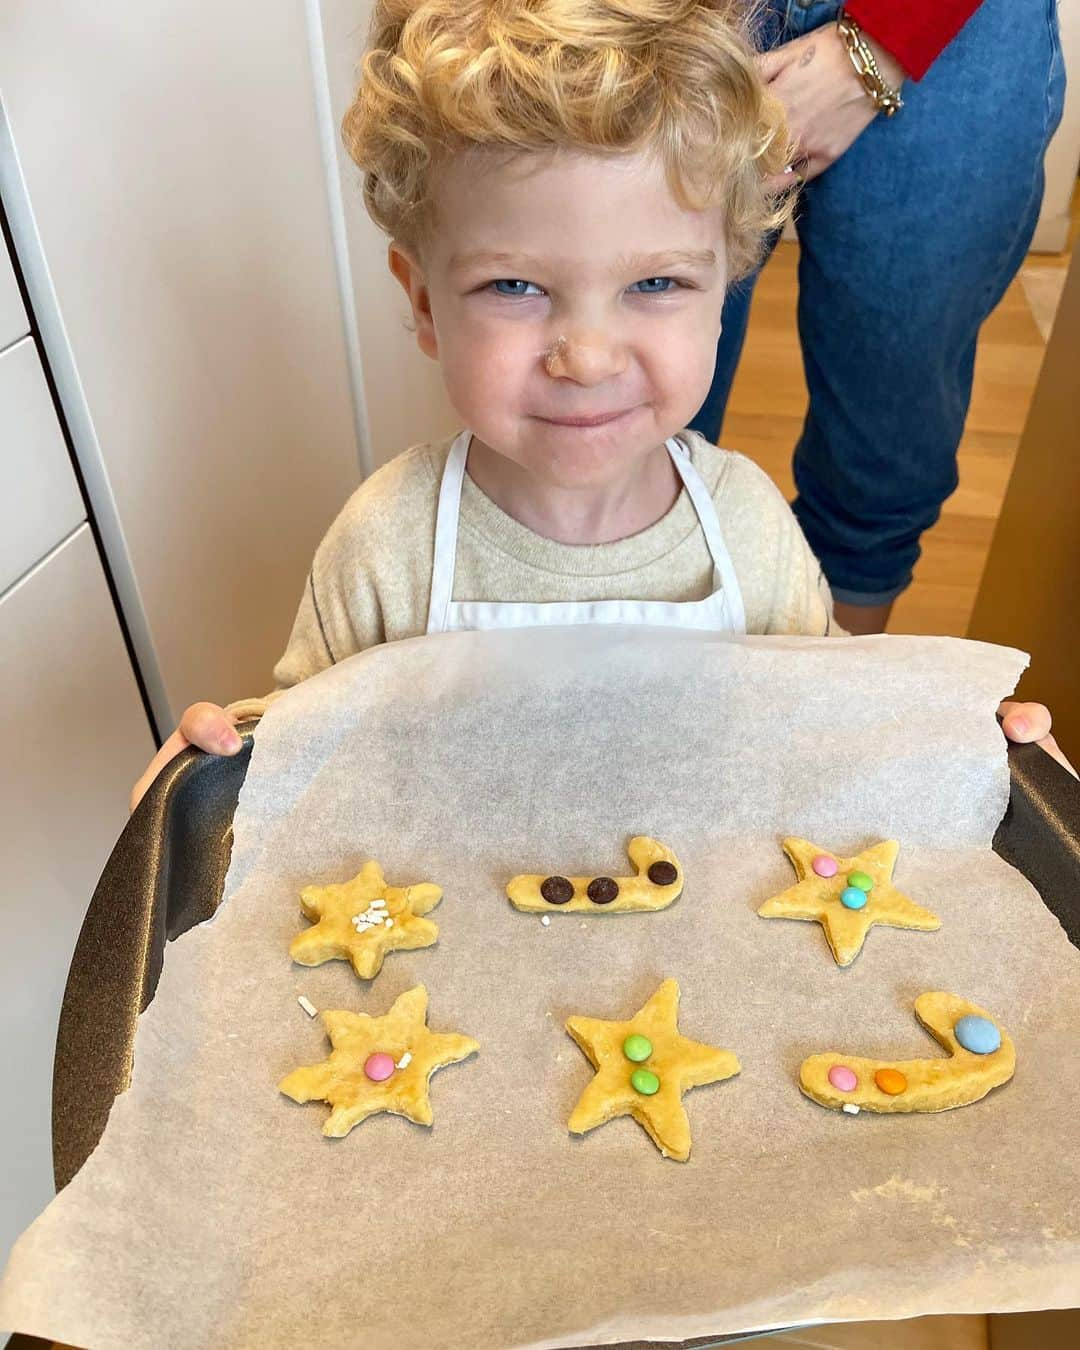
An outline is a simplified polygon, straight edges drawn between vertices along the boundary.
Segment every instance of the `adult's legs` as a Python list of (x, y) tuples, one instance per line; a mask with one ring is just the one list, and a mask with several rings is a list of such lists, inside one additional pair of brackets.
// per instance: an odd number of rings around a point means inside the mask
[(719, 443), (724, 414), (745, 340), (754, 289), (759, 276), (779, 237), (777, 234), (768, 241), (766, 254), (758, 268), (749, 276), (729, 287), (722, 309), (721, 328), (712, 383), (704, 404), (689, 424), (691, 428), (699, 431), (714, 444)]
[[(986, 0), (920, 82), (904, 86), (905, 107), (891, 120), (879, 116), (833, 166), (806, 186), (796, 225), (800, 236), (799, 332), (811, 401), (795, 454), (796, 514), (831, 583), (840, 622), (869, 632), (866, 621), (885, 617), (893, 600), (910, 582), (922, 532), (937, 520), (943, 502), (957, 484), (956, 453), (969, 406), (977, 333), (1023, 262), (1037, 220), (1043, 191), (1043, 153), (1061, 115), (1065, 81), (1054, 0)], [(789, 32), (803, 33), (835, 18), (834, 0), (789, 11)]]

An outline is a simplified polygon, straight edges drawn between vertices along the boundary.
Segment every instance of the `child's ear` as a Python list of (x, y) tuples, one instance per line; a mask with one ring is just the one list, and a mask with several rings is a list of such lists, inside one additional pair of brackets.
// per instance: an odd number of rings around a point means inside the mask
[(391, 271), (403, 287), (409, 299), (415, 323), (415, 332), (420, 350), (431, 358), (438, 360), (437, 342), (431, 310), (429, 293), (421, 266), (415, 256), (399, 243), (393, 241), (388, 248), (388, 264)]

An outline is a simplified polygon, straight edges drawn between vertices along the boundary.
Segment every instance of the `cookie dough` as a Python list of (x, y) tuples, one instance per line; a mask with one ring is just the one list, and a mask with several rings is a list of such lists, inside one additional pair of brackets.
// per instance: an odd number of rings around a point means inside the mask
[(506, 887), (507, 894), (514, 906), (520, 910), (545, 913), (558, 912), (603, 914), (633, 911), (654, 911), (667, 907), (681, 894), (683, 883), (682, 869), (674, 852), (651, 837), (637, 836), (630, 841), (626, 852), (637, 874), (631, 877), (615, 878), (607, 876), (565, 877), (560, 875), (530, 874), (515, 876)]
[(333, 959), (347, 959), (358, 977), (371, 980), (379, 972), (387, 951), (419, 949), (435, 944), (439, 927), (424, 916), (439, 903), (443, 893), (438, 885), (423, 883), (403, 888), (387, 886), (381, 867), (375, 860), (368, 861), (357, 876), (345, 883), (305, 887), (299, 895), (304, 915), (313, 921), (313, 926), (298, 934), (289, 945), (292, 960), (306, 966), (316, 966)]
[(321, 1131), (328, 1137), (341, 1137), (370, 1115), (386, 1111), (430, 1127), (434, 1117), (429, 1096), (429, 1078), (438, 1068), (463, 1060), (480, 1049), (477, 1042), (464, 1035), (431, 1033), (426, 1024), (428, 996), (423, 984), (402, 994), (384, 1016), (375, 1017), (343, 1010), (324, 1011), (321, 1017), (333, 1047), (328, 1059), (314, 1066), (298, 1068), (279, 1082), (279, 1090), (296, 1102), (327, 1101), (332, 1110)]
[[(1014, 1076), (1015, 1050), (1012, 1040), (983, 1009), (957, 995), (936, 991), (921, 994), (914, 1003), (915, 1017), (952, 1056), (948, 1059), (937, 1058), (902, 1061), (882, 1061), (831, 1052), (808, 1057), (800, 1067), (800, 1087), (807, 1096), (825, 1107), (854, 1114), (861, 1110), (884, 1113), (943, 1111), (973, 1103)], [(981, 1047), (973, 1050), (965, 1048), (965, 1044)]]
[(925, 931), (937, 930), (942, 921), (892, 886), (892, 877), (900, 845), (894, 840), (881, 842), (852, 857), (842, 857), (801, 838), (790, 837), (783, 840), (783, 848), (794, 865), (798, 878), (797, 884), (766, 900), (758, 909), (759, 916), (820, 921), (837, 964), (849, 966), (861, 950), (869, 929), (876, 924)]
[(689, 1121), (681, 1100), (684, 1092), (693, 1087), (721, 1081), (738, 1073), (741, 1067), (734, 1053), (684, 1038), (677, 1029), (679, 984), (668, 978), (630, 1021), (618, 1022), (574, 1016), (567, 1020), (565, 1028), (598, 1071), (580, 1097), (567, 1123), (570, 1132), (582, 1134), (615, 1117), (629, 1114), (645, 1129), (664, 1156), (686, 1162), (691, 1148)]

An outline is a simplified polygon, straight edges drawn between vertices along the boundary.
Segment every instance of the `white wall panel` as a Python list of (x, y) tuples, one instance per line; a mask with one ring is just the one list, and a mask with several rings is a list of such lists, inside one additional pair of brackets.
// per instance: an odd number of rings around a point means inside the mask
[(26, 337), (0, 353), (0, 594), (37, 563), (87, 516), (33, 340)]
[(304, 12), (293, 0), (239, 0), (235, 3), (105, 0), (8, 0), (0, 9), (0, 85), (8, 134), (0, 150), (0, 188), (108, 558), (159, 722), (165, 726), (194, 698), (228, 699), (268, 689), (272, 664), (284, 646), (314, 546), (361, 476)]
[(29, 325), (16, 280), (14, 272), (2, 243), (0, 243), (0, 351), (29, 332)]

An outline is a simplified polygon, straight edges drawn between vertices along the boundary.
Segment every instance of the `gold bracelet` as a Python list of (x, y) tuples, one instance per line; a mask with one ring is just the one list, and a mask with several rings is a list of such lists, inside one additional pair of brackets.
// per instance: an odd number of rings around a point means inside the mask
[(887, 117), (892, 117), (904, 105), (898, 91), (890, 87), (883, 79), (872, 51), (866, 42), (861, 27), (841, 8), (836, 19), (837, 30), (844, 42), (855, 70), (866, 92), (880, 112), (884, 112)]

